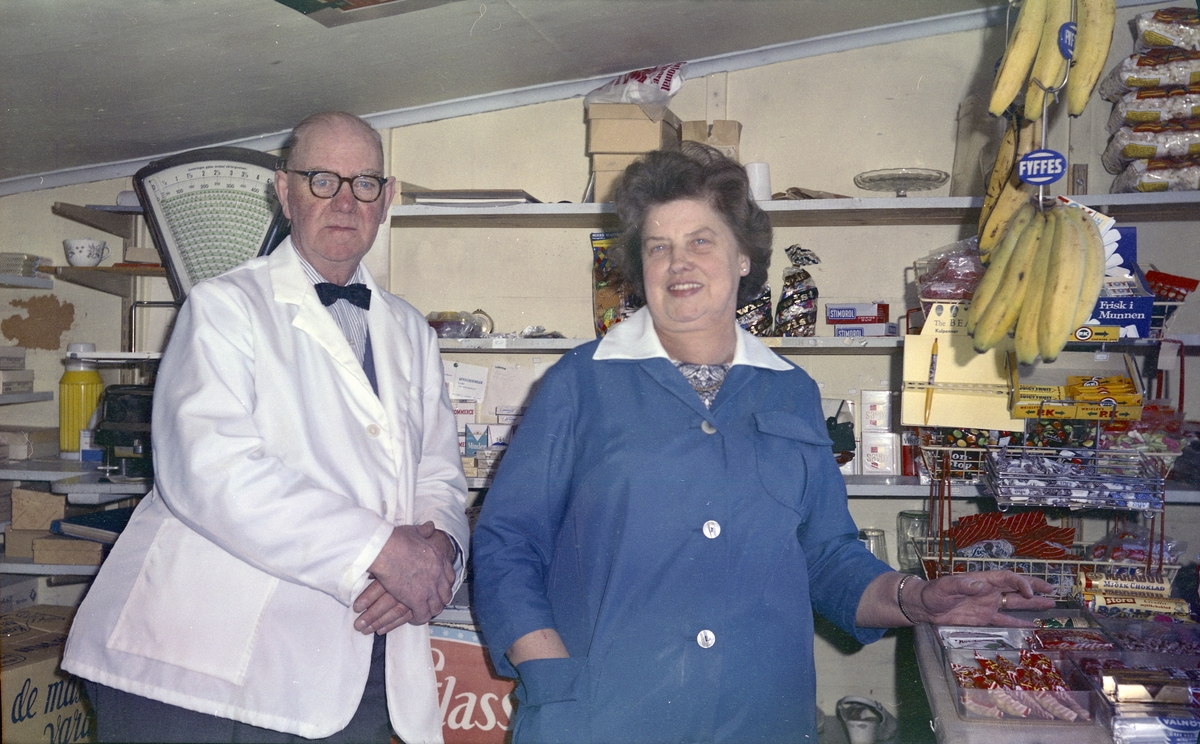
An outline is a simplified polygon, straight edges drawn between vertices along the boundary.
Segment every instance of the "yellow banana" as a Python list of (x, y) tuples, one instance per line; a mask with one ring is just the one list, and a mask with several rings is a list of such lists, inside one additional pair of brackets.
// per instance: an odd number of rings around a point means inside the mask
[(992, 252), (999, 244), (1007, 232), (1012, 220), (1023, 204), (1027, 203), (1036, 189), (1019, 181), (1014, 177), (1007, 182), (989, 216), (983, 230), (979, 235), (979, 249), (981, 257), (986, 256), (990, 263)]
[(974, 347), (979, 353), (989, 350), (1011, 330), (1015, 324), (1030, 280), (1032, 263), (1044, 230), (1045, 218), (1040, 212), (1036, 212), (1033, 218), (1021, 233), (1013, 252), (1007, 263), (1001, 284), (992, 298), (975, 328)]
[[(979, 234), (979, 248), (981, 259), (985, 264), (989, 262), (991, 251), (997, 246), (1007, 230), (1008, 225), (1022, 204), (1030, 198), (1036, 189), (1021, 182), (1014, 167), (987, 219), (983, 228)], [(1022, 119), (1018, 125), (1017, 146), (1014, 161), (1018, 160), (1027, 153), (1041, 146), (1041, 125)]]
[(1008, 119), (1008, 123), (996, 159), (989, 177), (978, 225), (978, 230), (982, 231), (987, 219), (996, 203), (1005, 184), (1010, 179), (1015, 164), (1018, 141), (1018, 117), (1014, 116)]
[(1067, 67), (1067, 61), (1062, 55), (1058, 42), (1060, 28), (1071, 20), (1072, 0), (1047, 0), (1044, 22), (1036, 58), (1030, 73), (1030, 80), (1026, 91), (1024, 112), (1027, 119), (1037, 120), (1041, 117), (1046, 93), (1035, 81), (1048, 88), (1055, 88), (1063, 84), (1062, 79)]
[(988, 112), (998, 117), (1013, 101), (1026, 82), (1037, 52), (1046, 16), (1046, 0), (1023, 0), (1011, 37), (1007, 40), (1007, 46), (994, 80)]
[(1084, 236), (1081, 223), (1068, 216), (1059, 219), (1061, 230), (1056, 233), (1047, 269), (1043, 303), (1038, 323), (1038, 341), (1039, 351), (1044, 362), (1053, 362), (1066, 344), (1075, 328), (1073, 323), (1080, 298), (1085, 262)]
[(1077, 310), (1072, 323), (1072, 331), (1081, 326), (1089, 319), (1103, 286), (1106, 267), (1106, 254), (1102, 237), (1095, 222), (1084, 210), (1072, 207), (1067, 212), (1079, 222), (1082, 230), (1086, 251), (1084, 275)]
[(1038, 356), (1038, 320), (1044, 296), (1045, 280), (1051, 249), (1061, 222), (1058, 210), (1052, 210), (1046, 214), (1046, 222), (1032, 266), (1032, 272), (1022, 305), (1014, 334), (1015, 349), (1018, 362), (1022, 364), (1032, 364)]
[(1099, 77), (1106, 63), (1114, 32), (1116, 0), (1077, 0), (1077, 30), (1074, 59), (1066, 89), (1068, 111), (1071, 116), (1079, 116), (1084, 110)]
[(1004, 238), (992, 254), (992, 259), (972, 296), (968, 311), (967, 329), (970, 334), (974, 333), (977, 324), (995, 295), (1003, 279), (1005, 268), (1011, 257), (1019, 237), (1024, 229), (1034, 217), (1036, 210), (1030, 202), (1026, 201), (1015, 215)]

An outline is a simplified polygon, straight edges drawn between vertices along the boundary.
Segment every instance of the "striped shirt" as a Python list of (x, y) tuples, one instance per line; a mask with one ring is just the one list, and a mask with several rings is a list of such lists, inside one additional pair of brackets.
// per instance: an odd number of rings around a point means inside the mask
[[(360, 364), (364, 361), (368, 334), (367, 319), (367, 311), (343, 299), (340, 299), (327, 307), (355, 354)], [(313, 284), (326, 283), (326, 279), (297, 252), (306, 274)], [(366, 271), (360, 263), (349, 283), (364, 283)]]

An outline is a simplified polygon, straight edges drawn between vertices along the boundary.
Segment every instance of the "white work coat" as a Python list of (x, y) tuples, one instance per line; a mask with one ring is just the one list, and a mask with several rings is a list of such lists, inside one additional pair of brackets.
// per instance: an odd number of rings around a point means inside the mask
[[(432, 521), (465, 548), (468, 544), (464, 477), (435, 334), (414, 307), (367, 281), (372, 293), (368, 322), (379, 392), (377, 397), (342, 332), (318, 298), (289, 239), (273, 253), (196, 286), (181, 310), (157, 376), (153, 413), (155, 485), (110, 553), (78, 613), (64, 654), (63, 669), (109, 686), (193, 710), (312, 738), (326, 737), (346, 727), (361, 700), (370, 664), (372, 637), (353, 630), (352, 601), (368, 584), (367, 570), (395, 526)], [(441, 741), (441, 721), (427, 627), (404, 625), (387, 637), (387, 693), (392, 725), (406, 742)]]

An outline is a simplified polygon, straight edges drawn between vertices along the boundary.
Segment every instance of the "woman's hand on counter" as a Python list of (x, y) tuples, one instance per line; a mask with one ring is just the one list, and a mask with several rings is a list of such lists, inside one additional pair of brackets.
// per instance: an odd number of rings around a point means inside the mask
[(1007, 611), (1052, 609), (1055, 605), (1054, 598), (1036, 595), (1053, 591), (1054, 587), (1041, 579), (1020, 575), (1005, 569), (943, 576), (933, 581), (916, 583), (912, 588), (913, 601), (909, 601), (909, 591), (905, 592), (905, 604), (914, 620), (944, 625), (973, 625), (1032, 626), (1032, 622), (1007, 615)]

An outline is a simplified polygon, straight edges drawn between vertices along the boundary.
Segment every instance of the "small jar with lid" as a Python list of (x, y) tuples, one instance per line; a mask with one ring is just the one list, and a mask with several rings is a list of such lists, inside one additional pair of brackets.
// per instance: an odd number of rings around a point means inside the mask
[[(104, 384), (94, 362), (68, 356), (65, 363), (66, 369), (59, 384), (59, 411), (60, 449), (63, 459), (78, 459), (80, 455), (80, 432), (86, 429), (98, 403)], [(69, 343), (67, 353), (83, 354), (94, 353), (96, 349), (94, 343)]]

